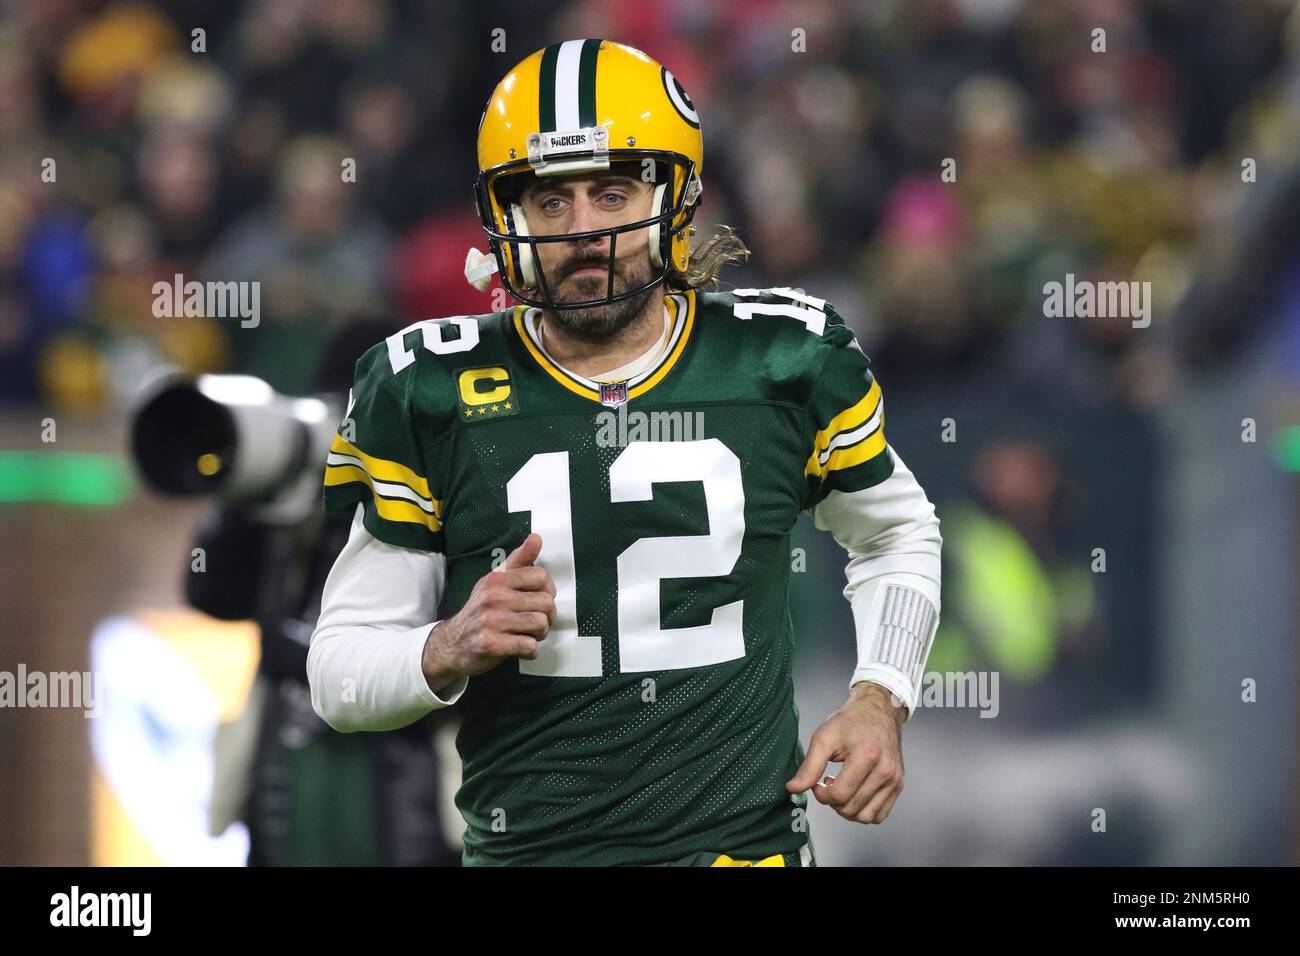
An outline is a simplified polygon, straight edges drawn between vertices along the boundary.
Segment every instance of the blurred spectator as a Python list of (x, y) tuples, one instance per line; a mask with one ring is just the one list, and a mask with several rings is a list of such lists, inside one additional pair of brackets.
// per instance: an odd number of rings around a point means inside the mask
[[(479, 294), (462, 280), (466, 248), (487, 246), (473, 208), (476, 129), (486, 97), (509, 65), (547, 43), (582, 35), (625, 41), (671, 66), (704, 116), (702, 236), (719, 222), (735, 225), (755, 256), (723, 278), (724, 286), (789, 285), (828, 299), (857, 333), (880, 375), (896, 446), (935, 494), (945, 534), (944, 615), (930, 670), (993, 669), (1014, 687), (1005, 712), (1028, 730), (1101, 713), (1125, 694), (1148, 702), (1157, 647), (1151, 581), (1093, 575), (1081, 524), (1109, 537), (1135, 568), (1150, 570), (1154, 496), (1205, 504), (1160, 473), (1159, 416), (1260, 340), (1270, 320), (1289, 323), (1288, 368), (1300, 367), (1300, 14), (1285, 0), (922, 0), (846, 3), (835, 0), (477, 0), (258, 0), (47, 0), (15, 5), (0, 22), (0, 401), (113, 419), (156, 365), (257, 374), (288, 394), (306, 393), (325, 341), (360, 315), (382, 315), (391, 324), (506, 307), (500, 288)], [(1082, 282), (1151, 282), (1151, 325), (1138, 329), (1125, 317), (1051, 317), (1043, 288), (1070, 275)], [(256, 322), (218, 316), (154, 317), (153, 285), (191, 279), (260, 284)], [(833, 569), (800, 594), (816, 635), (826, 636)], [(1063, 434), (1011, 436), (1008, 410)], [(938, 444), (932, 434), (959, 411), (961, 445)], [(1013, 811), (997, 842), (1033, 841)]]
[[(1044, 318), (1041, 286), (1067, 272), (1100, 281), (1158, 271), (1164, 287), (1184, 290), (1200, 256), (1210, 255), (1235, 157), (1226, 139), (1271, 116), (1246, 112), (1252, 97), (1264, 99), (1283, 52), (1285, 5), (1259, 0), (1232, 6), (1197, 0), (1176, 12), (1170, 5), (1066, 0), (988, 4), (945, 0), (864, 6), (779, 0), (711, 5), (567, 2), (443, 4), (435, 14), (405, 2), (275, 0), (245, 5), (64, 1), (23, 7), (0, 31), (0, 207), (8, 213), (0, 230), (0, 361), (8, 400), (46, 395), (91, 410), (116, 400), (113, 386), (148, 354), (201, 367), (223, 362), (299, 389), (324, 336), (346, 316), (398, 304), (411, 319), (490, 308), (475, 294), (452, 294), (465, 245), (484, 243), (471, 226), (474, 129), (483, 100), (504, 63), (554, 38), (575, 34), (613, 36), (670, 63), (708, 117), (703, 224), (734, 222), (756, 255), (734, 278), (808, 287), (831, 299), (896, 375), (945, 382), (993, 362), (1008, 385), (1030, 394), (1061, 385), (1080, 401), (1109, 400), (1148, 409), (1176, 382), (1176, 371), (1160, 336), (1136, 337), (1118, 324)], [(262, 282), (264, 321), (258, 328), (194, 319), (198, 334), (177, 333), (177, 321), (122, 314), (145, 300), (121, 287), (180, 274), (190, 278)], [(98, 382), (70, 396), (73, 368)], [(507, 53), (493, 51), (493, 27), (506, 27)], [(1160, 304), (1167, 322), (1181, 304), (1177, 294)], [(1106, 29), (1106, 52), (1094, 52), (1092, 30)], [(355, 182), (343, 180), (343, 160), (355, 163)]]
[(322, 346), (330, 332), (349, 317), (381, 309), (386, 303), (390, 269), (387, 232), (375, 217), (355, 207), (355, 185), (342, 180), (344, 153), (341, 143), (321, 136), (291, 139), (278, 163), (275, 199), (223, 233), (201, 270), (204, 280), (260, 282), (260, 321), (252, 328), (237, 319), (228, 321), (239, 367), (263, 378), (281, 391), (305, 393)]

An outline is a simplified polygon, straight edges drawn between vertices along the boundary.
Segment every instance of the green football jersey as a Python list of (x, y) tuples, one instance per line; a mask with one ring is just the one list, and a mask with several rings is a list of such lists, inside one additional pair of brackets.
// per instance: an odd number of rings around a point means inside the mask
[(364, 506), (364, 527), (386, 543), (446, 555), (442, 618), (461, 610), (474, 585), (534, 530), (543, 538), (539, 559), (555, 583), (557, 616), (535, 660), (511, 659), (472, 679), (458, 703), (463, 781), (455, 800), (466, 821), (465, 864), (658, 864), (706, 853), (757, 861), (807, 845), (806, 796), (784, 789), (803, 759), (792, 681), (793, 640), (787, 595), (791, 563), (789, 534), (798, 516), (834, 490), (855, 491), (884, 481), (895, 467), (884, 437), (881, 391), (853, 334), (825, 301), (790, 289), (669, 293), (671, 339), (658, 364), (622, 383), (603, 383), (572, 374), (548, 358), (525, 306), (489, 315), (420, 321), (369, 350), (359, 361), (353, 393), (327, 466), (325, 497), (329, 508)]

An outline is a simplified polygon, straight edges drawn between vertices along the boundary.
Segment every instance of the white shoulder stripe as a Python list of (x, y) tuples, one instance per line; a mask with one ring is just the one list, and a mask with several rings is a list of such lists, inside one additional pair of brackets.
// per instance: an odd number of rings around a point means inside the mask
[(850, 431), (843, 431), (834, 436), (828, 444), (826, 449), (819, 455), (819, 464), (825, 465), (831, 455), (836, 449), (853, 445), (872, 434), (879, 427), (883, 410), (883, 398), (877, 404), (876, 410), (867, 421)]
[(337, 466), (350, 465), (359, 468), (369, 476), (375, 491), (383, 497), (403, 499), (415, 504), (428, 514), (437, 516), (432, 501), (405, 484), (375, 478), (369, 471), (362, 460), (353, 456), (331, 451), (327, 457), (327, 466)]

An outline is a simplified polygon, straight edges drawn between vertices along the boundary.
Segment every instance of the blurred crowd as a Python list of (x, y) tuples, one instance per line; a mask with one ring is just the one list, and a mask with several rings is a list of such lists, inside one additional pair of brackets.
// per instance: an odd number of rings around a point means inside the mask
[[(257, 374), (288, 395), (309, 392), (341, 327), (396, 330), (418, 319), (486, 313), (505, 306), (499, 288), (477, 293), (462, 277), (466, 249), (486, 245), (473, 204), (477, 123), (491, 89), (511, 65), (550, 42), (582, 36), (612, 38), (648, 52), (679, 77), (702, 116), (705, 153), (699, 239), (720, 223), (734, 226), (755, 255), (722, 275), (724, 287), (793, 286), (829, 300), (859, 335), (888, 400), (891, 443), (921, 479), (944, 521), (944, 611), (928, 670), (994, 673), (1005, 681), (998, 728), (1064, 726), (1149, 703), (1161, 651), (1157, 569), (1174, 567), (1187, 593), (1217, 586), (1222, 567), (1192, 577), (1169, 542), (1199, 540), (1204, 554), (1240, 537), (1236, 511), (1211, 513), (1201, 539), (1162, 537), (1155, 516), (1173, 484), (1158, 418), (1274, 323), (1287, 322), (1291, 379), (1300, 383), (1300, 20), (1289, 0), (137, 0), (27, 0), (0, 12), (0, 411), (27, 421), (31, 408), (120, 425), (142, 381), (161, 366)], [(844, 552), (820, 535), (811, 573), (791, 587), (801, 646), (852, 655), (848, 604), (837, 600)], [(1043, 286), (1067, 280), (1151, 282), (1150, 326), (1121, 317), (1048, 317)], [(183, 281), (259, 282), (259, 318), (156, 315), (154, 284)], [(1123, 573), (1098, 574), (1099, 545)], [(961, 443), (934, 434), (960, 416)], [(839, 664), (824, 698), (840, 695)], [(989, 804), (1018, 807), (999, 790)]]
[[(471, 199), (477, 119), (494, 82), (519, 58), (550, 41), (580, 35), (619, 38), (672, 66), (704, 115), (706, 196), (699, 221), (735, 224), (756, 255), (731, 281), (804, 287), (835, 302), (894, 381), (921, 388), (977, 375), (1038, 396), (1143, 407), (1161, 400), (1178, 376), (1164, 337), (1193, 278), (1231, 237), (1231, 210), (1243, 202), (1242, 156), (1276, 167), (1293, 162), (1300, 138), (1284, 84), (1300, 29), (1283, 1), (996, 0), (635, 2), (312, 0), (158, 2), (46, 0), (15, 5), (0, 30), (0, 399), (96, 413), (115, 409), (151, 364), (255, 372), (285, 391), (306, 391), (323, 342), (339, 324), (357, 316), (387, 318), (395, 328), (420, 318), (491, 311), (492, 299), (467, 287), (460, 275), (467, 246), (483, 245)], [(1042, 285), (1069, 273), (1079, 278), (1153, 281), (1155, 332), (1112, 319), (1044, 319)], [(155, 318), (153, 282), (188, 279), (261, 282), (261, 325), (249, 330), (226, 318)]]

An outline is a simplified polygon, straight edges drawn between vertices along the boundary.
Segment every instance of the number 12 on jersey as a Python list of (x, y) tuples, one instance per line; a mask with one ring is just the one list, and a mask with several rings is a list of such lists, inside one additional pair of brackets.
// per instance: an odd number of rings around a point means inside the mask
[[(617, 614), (619, 633), (619, 668), (622, 673), (691, 668), (721, 663), (744, 656), (743, 599), (713, 609), (710, 623), (692, 627), (662, 628), (660, 618), (660, 581), (665, 578), (726, 576), (731, 573), (740, 557), (744, 533), (744, 496), (739, 458), (716, 437), (694, 442), (633, 442), (614, 460), (609, 472), (611, 502), (653, 501), (655, 482), (702, 481), (708, 518), (709, 534), (639, 538), (617, 558)], [(556, 589), (556, 618), (535, 660), (519, 660), (520, 674), (554, 677), (602, 677), (602, 636), (579, 634), (576, 605), (578, 585), (574, 546), (568, 451), (534, 454), (506, 485), (509, 512), (529, 512), (532, 527), (543, 539), (538, 563), (548, 568)]]

